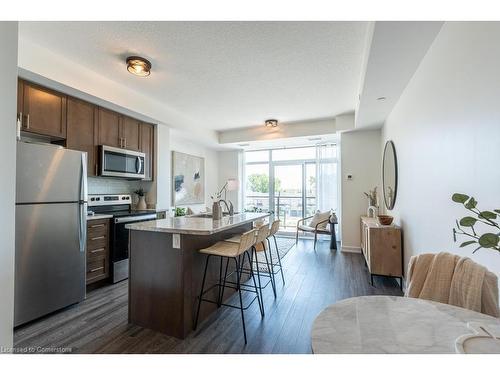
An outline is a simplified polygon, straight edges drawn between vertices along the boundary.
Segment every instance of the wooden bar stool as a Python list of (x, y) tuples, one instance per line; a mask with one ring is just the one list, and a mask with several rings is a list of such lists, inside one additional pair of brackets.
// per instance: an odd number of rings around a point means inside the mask
[[(255, 229), (256, 234), (255, 243), (255, 268), (257, 272), (257, 277), (259, 286), (260, 296), (261, 302), (264, 310), (263, 301), (263, 297), (262, 290), (266, 288), (270, 283), (272, 288), (275, 299), (276, 297), (276, 290), (274, 277), (274, 273), (272, 268), (272, 264), (269, 260), (267, 252), (267, 249), (270, 249), (265, 243), (269, 235), (269, 227), (266, 223)], [(238, 243), (240, 240), (240, 235), (236, 235), (225, 241)], [(253, 273), (253, 264), (252, 262), (250, 268), (243, 268), (242, 273), (248, 274)], [(257, 255), (259, 253), (263, 253), (265, 258), (265, 263), (259, 261)], [(259, 266), (265, 264), (267, 268), (267, 273), (261, 273)], [(261, 280), (261, 276), (268, 277), (270, 278), (264, 285)]]
[[(202, 283), (194, 328), (196, 331), (202, 301), (216, 304), (219, 306), (225, 306), (240, 309), (245, 343), (247, 343), (246, 329), (245, 325), (244, 312), (257, 299), (259, 306), (261, 317), (265, 317), (262, 303), (252, 269), (250, 273), (254, 286), (252, 289), (246, 288), (246, 285), (241, 283), (242, 268), (245, 261), (246, 256), (250, 265), (252, 264), (254, 255), (256, 256), (255, 250), (256, 236), (256, 230), (252, 230), (242, 234), (239, 238), (239, 242), (221, 241), (207, 248), (199, 250), (199, 252), (207, 255)], [(226, 262), (224, 278), (206, 290), (204, 289), (209, 261), (211, 257), (220, 257), (222, 263), (225, 258)], [(224, 289), (227, 287), (232, 288), (237, 290), (239, 295), (239, 306), (223, 303)], [(235, 263), (236, 283), (227, 280), (228, 276), (228, 265), (231, 258)], [(219, 290), (217, 301), (210, 300), (203, 298), (203, 295), (216, 287), (220, 288)], [(257, 295), (249, 302), (247, 306), (243, 306), (242, 291), (252, 292)]]
[[(273, 274), (274, 272), (274, 266), (278, 266), (282, 277), (283, 285), (285, 284), (284, 274), (283, 272), (279, 250), (275, 234), (278, 232), (280, 224), (280, 220), (275, 220), (271, 225), (269, 232), (269, 234), (267, 237), (267, 242), (268, 242), (271, 261), (271, 266), (273, 270)], [(270, 240), (271, 236), (273, 238), (275, 246), (278, 262), (278, 264), (275, 264), (272, 259), (271, 245)], [(276, 273), (278, 272), (277, 270)]]

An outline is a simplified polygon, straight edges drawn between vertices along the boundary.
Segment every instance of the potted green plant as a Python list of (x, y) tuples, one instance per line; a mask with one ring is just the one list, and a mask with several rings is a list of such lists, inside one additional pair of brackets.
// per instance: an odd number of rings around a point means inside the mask
[[(483, 211), (477, 208), (478, 203), (474, 197), (459, 193), (452, 194), (452, 200), (457, 203), (461, 204), (472, 214), (463, 217), (459, 220), (456, 220), (456, 228), (453, 228), (453, 236), (455, 243), (457, 240), (457, 235), (461, 235), (467, 237), (467, 241), (461, 243), (460, 248), (474, 244), (478, 247), (473, 252), (473, 253), (482, 248), (494, 250), (500, 252), (500, 225), (498, 221), (500, 213), (500, 209), (489, 210)], [(479, 233), (479, 227), (489, 229), (486, 233)]]
[(138, 197), (138, 202), (136, 206), (136, 209), (139, 210), (145, 210), (147, 209), (147, 205), (145, 199), (145, 195), (146, 193), (142, 187), (141, 187), (134, 192)]
[(175, 210), (175, 216), (177, 217), (181, 216), (185, 216), (186, 214), (186, 208), (182, 207), (176, 207)]

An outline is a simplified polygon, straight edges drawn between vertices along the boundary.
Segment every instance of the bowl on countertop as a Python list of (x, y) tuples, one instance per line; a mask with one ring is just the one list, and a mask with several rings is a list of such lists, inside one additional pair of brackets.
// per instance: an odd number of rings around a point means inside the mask
[(377, 222), (381, 225), (387, 226), (392, 224), (393, 220), (393, 217), (388, 215), (378, 215), (377, 218)]

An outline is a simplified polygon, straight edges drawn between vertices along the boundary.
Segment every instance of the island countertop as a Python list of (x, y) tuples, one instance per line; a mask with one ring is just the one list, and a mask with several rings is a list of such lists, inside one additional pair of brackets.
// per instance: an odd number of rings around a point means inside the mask
[(198, 235), (210, 235), (251, 222), (268, 217), (269, 213), (240, 213), (232, 216), (225, 216), (220, 220), (214, 220), (209, 217), (198, 217), (194, 216), (186, 217), (169, 217), (165, 219), (148, 221), (136, 223), (127, 224), (126, 228), (131, 230), (142, 231), (159, 232), (185, 234)]

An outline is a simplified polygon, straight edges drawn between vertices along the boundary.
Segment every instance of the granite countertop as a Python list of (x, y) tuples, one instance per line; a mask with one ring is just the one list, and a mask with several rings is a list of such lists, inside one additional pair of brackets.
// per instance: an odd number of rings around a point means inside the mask
[(103, 219), (108, 219), (113, 217), (112, 215), (104, 214), (96, 214), (92, 215), (87, 215), (87, 221)]
[[(141, 210), (141, 211), (145, 211), (158, 212), (156, 213), (161, 212), (166, 212), (170, 210), (166, 209), (158, 208), (154, 208), (152, 209), (149, 208), (145, 210)], [(136, 210), (135, 208), (134, 210)]]
[(169, 217), (165, 219), (127, 224), (126, 228), (132, 230), (158, 232), (186, 234), (201, 235), (209, 235), (261, 219), (270, 215), (267, 213), (241, 213), (230, 216), (226, 216), (219, 220), (215, 220), (205, 217), (177, 217), (173, 218)]

